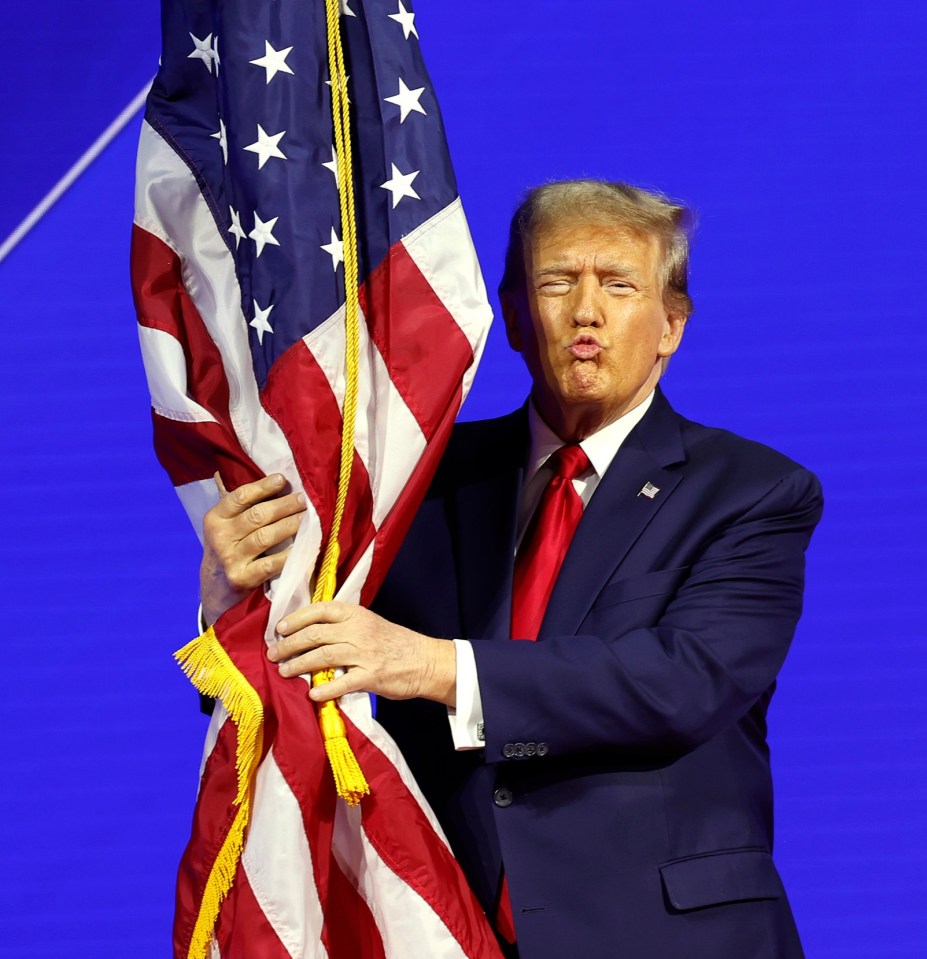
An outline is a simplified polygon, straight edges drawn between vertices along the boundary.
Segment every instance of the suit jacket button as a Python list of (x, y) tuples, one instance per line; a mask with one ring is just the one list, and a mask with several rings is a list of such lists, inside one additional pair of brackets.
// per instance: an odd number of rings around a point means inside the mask
[(526, 748), (524, 743), (516, 743), (514, 746), (514, 756), (517, 758), (521, 758), (525, 756), (525, 750)]
[(512, 758), (515, 754), (515, 744), (511, 743), (506, 743), (502, 749), (502, 753), (505, 758)]
[(533, 742), (525, 743), (524, 752), (524, 756), (531, 757), (536, 755), (538, 750), (538, 744)]
[(549, 749), (547, 742), (541, 742), (537, 744), (537, 756), (544, 756), (548, 753)]
[(511, 805), (513, 801), (513, 795), (510, 789), (504, 787), (496, 788), (493, 794), (493, 801), (496, 806), (501, 808), (505, 808)]

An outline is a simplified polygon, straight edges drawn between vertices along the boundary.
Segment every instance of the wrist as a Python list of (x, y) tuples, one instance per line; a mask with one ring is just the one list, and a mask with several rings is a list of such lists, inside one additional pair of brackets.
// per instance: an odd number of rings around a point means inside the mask
[(456, 708), (456, 653), (453, 641), (449, 640), (429, 638), (429, 642), (433, 644), (430, 658), (430, 666), (421, 697), (434, 701), (439, 702), (451, 708)]

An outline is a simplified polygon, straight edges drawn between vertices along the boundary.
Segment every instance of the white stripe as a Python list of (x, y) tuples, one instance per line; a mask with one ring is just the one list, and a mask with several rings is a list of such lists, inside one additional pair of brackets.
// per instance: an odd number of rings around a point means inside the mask
[(157, 413), (167, 418), (184, 422), (216, 422), (215, 417), (189, 397), (187, 390), (186, 358), (181, 345), (174, 336), (161, 330), (139, 325), (138, 332), (144, 365), (153, 407)]
[(380, 932), (386, 956), (390, 959), (408, 959), (417, 955), (434, 959), (466, 959), (466, 954), (428, 903), (382, 861), (362, 830), (360, 808), (339, 802), (336, 808), (333, 851), (342, 870), (354, 884), (369, 906)]
[[(214, 480), (210, 479), (195, 481), (175, 488), (175, 491), (187, 513), (191, 518), (197, 516), (201, 517), (218, 502), (219, 492)], [(201, 543), (203, 542), (203, 529), (202, 520), (195, 527), (195, 531)]]
[(0, 263), (15, 248), (79, 177), (94, 161), (132, 118), (144, 105), (152, 81), (148, 81), (143, 88), (110, 124), (14, 230), (0, 246)]
[(281, 773), (271, 751), (262, 764), (256, 777), (253, 813), (242, 861), (251, 888), (263, 913), (293, 959), (325, 959), (327, 952), (321, 941), (324, 917), (313, 879), (312, 853), (309, 847), (298, 802)]
[(403, 238), (402, 242), (410, 256), (443, 304), (464, 332), (476, 355), (480, 355), (492, 318), (492, 311), (489, 305), (475, 250), (460, 199), (457, 199)]

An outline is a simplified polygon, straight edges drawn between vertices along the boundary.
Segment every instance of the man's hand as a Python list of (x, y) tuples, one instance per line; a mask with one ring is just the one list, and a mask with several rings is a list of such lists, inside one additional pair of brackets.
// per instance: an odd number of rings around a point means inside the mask
[(249, 591), (281, 572), (289, 550), (272, 553), (267, 552), (296, 534), (306, 505), (303, 493), (285, 495), (286, 479), (280, 474), (273, 474), (255, 482), (244, 485), (230, 493), (226, 492), (217, 473), (216, 480), (221, 496), (220, 501), (204, 516), (204, 554), (201, 568), (200, 585), (204, 619), (210, 624)]
[(314, 701), (326, 701), (354, 691), (366, 691), (391, 699), (426, 698), (454, 707), (456, 700), (456, 656), (453, 641), (428, 637), (392, 623), (362, 607), (336, 602), (312, 604), (290, 614), (276, 625), (281, 639), (269, 647), (267, 656), (279, 665), (281, 675), (288, 677), (341, 666), (347, 671), (330, 683), (312, 688), (310, 695)]

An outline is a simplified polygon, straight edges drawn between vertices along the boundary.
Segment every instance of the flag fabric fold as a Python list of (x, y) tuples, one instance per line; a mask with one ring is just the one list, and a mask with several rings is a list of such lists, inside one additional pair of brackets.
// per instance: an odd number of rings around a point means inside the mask
[[(283, 574), (221, 617), (214, 630), (215, 659), (187, 665), (191, 673), (209, 670), (261, 717), (251, 766), (243, 765), (236, 711), (218, 707), (210, 725), (192, 833), (179, 873), (174, 949), (176, 957), (496, 956), (495, 940), (447, 847), (446, 841), (392, 741), (372, 718), (368, 697), (356, 693), (341, 702), (349, 742), (373, 790), (355, 810), (338, 800), (305, 681), (282, 680), (263, 655), (274, 623), (309, 600), (308, 583), (332, 529), (345, 398), (345, 277), (324, 0), (163, 0), (163, 59), (148, 102), (139, 146), (132, 270), (141, 345), (152, 401), (155, 448), (197, 530), (217, 496), (212, 476), (217, 469), (229, 489), (277, 470), (307, 496), (307, 510)], [(366, 603), (372, 598), (427, 487), (476, 368), (491, 315), (453, 175), (438, 108), (419, 49), (416, 16), (408, 3), (338, 0), (351, 112), (360, 307), (358, 412), (345, 520), (339, 533), (338, 600)], [(243, 801), (247, 807), (241, 856), (222, 857), (239, 822)]]

